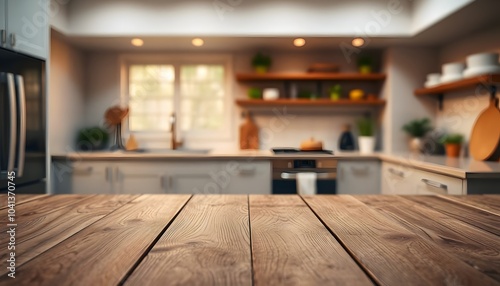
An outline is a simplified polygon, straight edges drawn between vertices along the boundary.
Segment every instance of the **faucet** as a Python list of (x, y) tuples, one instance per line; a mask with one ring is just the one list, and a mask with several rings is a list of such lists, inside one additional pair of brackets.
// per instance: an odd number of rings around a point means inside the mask
[(170, 119), (171, 129), (171, 145), (173, 150), (175, 150), (182, 146), (182, 141), (177, 141), (176, 134), (176, 126), (177, 120), (175, 112), (174, 111), (171, 115)]

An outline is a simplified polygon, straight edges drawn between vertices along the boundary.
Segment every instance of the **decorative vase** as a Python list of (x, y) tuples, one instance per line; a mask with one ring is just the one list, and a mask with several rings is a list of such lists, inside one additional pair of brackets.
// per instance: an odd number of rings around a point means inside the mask
[(370, 154), (374, 152), (375, 146), (375, 137), (369, 136), (359, 136), (358, 139), (359, 150), (361, 154)]
[(417, 153), (421, 152), (422, 148), (422, 139), (419, 137), (413, 137), (410, 141), (409, 146), (411, 151), (415, 153)]
[(268, 72), (269, 67), (267, 66), (256, 66), (254, 67), (256, 72), (256, 73), (260, 74), (264, 74)]
[(445, 148), (447, 156), (450, 157), (455, 158), (459, 157), (461, 148), (461, 144), (445, 144)]

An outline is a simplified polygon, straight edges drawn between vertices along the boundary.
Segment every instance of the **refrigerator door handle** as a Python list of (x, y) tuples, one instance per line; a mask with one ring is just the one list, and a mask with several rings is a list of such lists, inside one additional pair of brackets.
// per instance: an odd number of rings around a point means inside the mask
[(16, 78), (17, 82), (18, 94), (19, 116), (19, 127), (20, 132), (19, 136), (18, 153), (18, 165), (16, 177), (22, 177), (24, 170), (25, 159), (26, 139), (26, 99), (24, 85), (24, 81), (23, 76), (17, 74)]
[(0, 32), (0, 42), (2, 47), (5, 46), (6, 42), (7, 33), (5, 29), (1, 29)]
[(10, 132), (9, 151), (7, 165), (7, 174), (9, 175), (10, 172), (14, 171), (15, 163), (16, 152), (17, 126), (17, 115), (16, 100), (14, 80), (14, 75), (11, 73), (7, 73), (7, 81), (9, 102), (10, 120)]

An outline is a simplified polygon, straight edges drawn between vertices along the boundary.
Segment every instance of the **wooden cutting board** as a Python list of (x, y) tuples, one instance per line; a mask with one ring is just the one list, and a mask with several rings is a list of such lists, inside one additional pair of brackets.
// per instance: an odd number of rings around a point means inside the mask
[(245, 119), (244, 123), (240, 126), (240, 149), (244, 150), (245, 149), (259, 149), (259, 131), (257, 126), (254, 122), (249, 112), (248, 111), (245, 115)]
[(473, 128), (470, 139), (469, 150), (474, 159), (483, 161), (488, 160), (496, 161), (499, 160), (500, 154), (500, 111), (498, 108), (498, 98), (490, 99), (490, 106), (482, 112), (477, 119)]

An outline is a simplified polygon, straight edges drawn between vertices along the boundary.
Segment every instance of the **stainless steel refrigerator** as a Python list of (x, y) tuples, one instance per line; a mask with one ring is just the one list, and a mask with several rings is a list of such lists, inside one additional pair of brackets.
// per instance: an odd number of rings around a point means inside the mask
[(8, 188), (7, 173), (14, 171), (15, 176), (16, 194), (23, 194), (46, 193), (46, 169), (46, 92), (45, 61), (0, 48), (0, 174), (0, 193), (6, 193)]

